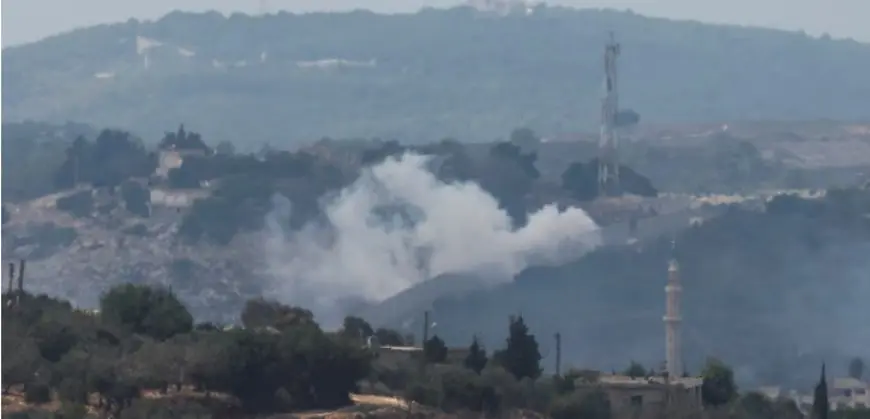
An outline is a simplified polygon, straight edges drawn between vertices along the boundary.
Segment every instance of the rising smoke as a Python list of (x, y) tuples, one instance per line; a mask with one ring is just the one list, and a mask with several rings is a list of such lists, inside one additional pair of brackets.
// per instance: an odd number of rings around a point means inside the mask
[(531, 264), (557, 264), (578, 257), (599, 244), (600, 238), (595, 224), (583, 210), (574, 208), (561, 211), (551, 204), (530, 215), (526, 226), (515, 230), (507, 213), (500, 209), (497, 200), (473, 182), (446, 183), (437, 179), (427, 168), (430, 157), (409, 153), (365, 170), (357, 181), (323, 203), (324, 222), (310, 223), (298, 231), (289, 231), (283, 228), (292, 211), (292, 203), (282, 195), (273, 197), (273, 209), (267, 217), (266, 254), (278, 299), (313, 310), (323, 325), (334, 326), (347, 311), (342, 303), (351, 300), (379, 302), (428, 279), (447, 273), (472, 273), (492, 281), (511, 281), (513, 276)]

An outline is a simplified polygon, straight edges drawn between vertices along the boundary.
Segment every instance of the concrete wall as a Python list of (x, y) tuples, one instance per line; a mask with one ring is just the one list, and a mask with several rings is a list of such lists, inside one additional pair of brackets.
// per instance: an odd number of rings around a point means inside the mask
[(167, 177), (169, 171), (182, 165), (183, 161), (181, 154), (177, 151), (171, 150), (163, 150), (159, 152), (158, 162), (158, 166), (155, 171), (155, 174), (161, 177)]
[(158, 189), (152, 189), (150, 193), (151, 197), (151, 204), (154, 206), (163, 206), (177, 208), (185, 208), (191, 206), (195, 200), (207, 197), (209, 195), (209, 191), (205, 190), (180, 190)]
[(155, 170), (155, 175), (165, 178), (167, 177), (170, 170), (181, 167), (182, 164), (185, 157), (194, 156), (204, 156), (206, 151), (200, 150), (173, 150), (163, 150), (159, 151), (158, 160), (158, 166)]
[(870, 384), (853, 378), (833, 378), (830, 393), (830, 404), (832, 409), (851, 408), (870, 408)]
[(676, 409), (680, 411), (691, 410), (698, 410), (702, 409), (701, 388), (702, 380), (697, 377), (681, 378), (672, 382), (667, 382), (663, 377), (631, 377), (616, 375), (602, 375), (592, 383), (579, 379), (575, 384), (577, 388), (592, 390), (597, 388), (603, 390), (607, 395), (610, 401), (614, 417), (618, 417), (638, 419), (643, 418), (659, 418), (671, 410)]
[[(382, 346), (376, 352), (378, 357), (379, 363), (390, 366), (394, 366), (422, 360), (423, 354), (422, 348), (418, 347), (400, 347)], [(468, 352), (467, 348), (448, 348), (447, 363), (456, 364), (462, 364), (467, 356)]]
[(609, 397), (614, 417), (633, 418), (658, 418), (671, 408), (678, 409), (700, 410), (702, 406), (700, 392), (700, 387), (690, 388), (657, 384), (634, 386), (605, 385), (601, 387)]

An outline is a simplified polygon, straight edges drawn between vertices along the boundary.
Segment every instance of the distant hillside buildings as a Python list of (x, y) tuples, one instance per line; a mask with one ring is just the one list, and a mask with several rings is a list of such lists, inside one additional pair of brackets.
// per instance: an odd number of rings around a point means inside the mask
[(182, 208), (191, 206), (195, 200), (207, 197), (211, 192), (207, 189), (175, 189), (164, 187), (168, 180), (170, 171), (180, 168), (186, 158), (195, 157), (203, 157), (213, 154), (213, 150), (206, 145), (199, 134), (185, 131), (182, 124), (176, 133), (171, 132), (167, 133), (160, 143), (158, 149), (158, 163), (153, 176), (156, 185), (151, 187), (150, 196), (152, 205), (164, 206), (174, 208)]
[[(870, 383), (865, 382), (854, 378), (835, 378), (829, 382), (829, 402), (831, 410), (852, 409), (865, 409), (870, 408)], [(780, 387), (772, 386), (770, 387), (763, 387), (757, 390), (761, 394), (771, 399), (784, 399), (793, 400), (802, 412), (806, 413), (810, 412), (813, 401), (813, 394), (803, 394), (793, 390), (789, 391), (784, 390)]]
[(535, 7), (542, 3), (524, 0), (468, 0), (466, 4), (482, 12), (494, 14), (501, 16), (505, 16), (511, 14), (524, 14), (528, 15), (533, 13)]

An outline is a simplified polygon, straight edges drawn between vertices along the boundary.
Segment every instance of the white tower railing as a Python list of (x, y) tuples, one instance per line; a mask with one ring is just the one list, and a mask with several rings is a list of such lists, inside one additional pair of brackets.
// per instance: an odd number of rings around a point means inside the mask
[(680, 309), (680, 304), (682, 289), (680, 281), (680, 272), (678, 262), (672, 258), (669, 263), (667, 285), (665, 286), (666, 298), (666, 313), (663, 319), (665, 324), (666, 334), (666, 368), (669, 378), (673, 379), (682, 377), (683, 373), (682, 366), (681, 339), (680, 327), (682, 320)]

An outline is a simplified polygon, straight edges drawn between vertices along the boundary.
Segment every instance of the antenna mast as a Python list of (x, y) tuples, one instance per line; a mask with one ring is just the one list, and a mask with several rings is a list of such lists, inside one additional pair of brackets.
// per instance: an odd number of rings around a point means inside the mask
[(259, 14), (263, 16), (267, 15), (271, 12), (271, 8), (268, 0), (258, 0), (258, 4)]
[(604, 64), (605, 68), (605, 81), (601, 107), (601, 119), (599, 149), (598, 183), (600, 196), (614, 196), (619, 194), (619, 150), (618, 137), (616, 131), (616, 117), (618, 110), (617, 58), (620, 53), (620, 44), (615, 42), (613, 33), (611, 31), (608, 43), (605, 46)]

